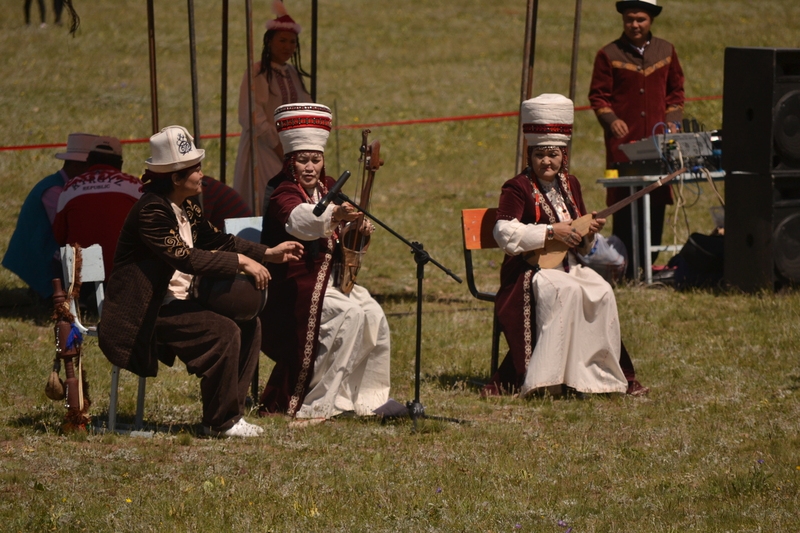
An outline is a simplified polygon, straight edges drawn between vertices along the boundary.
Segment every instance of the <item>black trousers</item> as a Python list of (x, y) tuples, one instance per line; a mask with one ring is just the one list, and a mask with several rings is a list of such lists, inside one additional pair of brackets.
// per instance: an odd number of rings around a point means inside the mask
[[(26, 24), (30, 24), (30, 17), (31, 5), (34, 0), (25, 0), (24, 4), (25, 22)], [(44, 0), (37, 0), (41, 23), (45, 23), (45, 7)]]
[(206, 309), (193, 300), (177, 300), (161, 307), (156, 324), (156, 338), (158, 343), (183, 361), (190, 373), (199, 376), (203, 410), (203, 424), (217, 431), (227, 430), (242, 417), (245, 407), (245, 400), (257, 365), (260, 348), (260, 323), (257, 317), (251, 321), (240, 323)]
[(53, 0), (53, 7), (55, 15), (55, 23), (60, 25), (62, 16), (63, 8), (63, 0)]
[[(639, 273), (633, 271), (633, 244), (631, 214), (631, 206), (627, 206), (613, 214), (612, 233), (620, 238), (627, 250), (628, 258), (626, 277), (630, 279), (638, 278)], [(661, 244), (666, 207), (665, 205), (651, 205), (651, 215), (650, 219), (651, 227), (650, 236), (651, 244), (656, 246)], [(639, 237), (638, 243), (639, 257), (639, 266), (643, 269), (645, 264), (644, 259), (644, 215), (643, 200), (637, 200)], [(658, 252), (651, 252), (651, 261), (655, 262), (658, 256)]]

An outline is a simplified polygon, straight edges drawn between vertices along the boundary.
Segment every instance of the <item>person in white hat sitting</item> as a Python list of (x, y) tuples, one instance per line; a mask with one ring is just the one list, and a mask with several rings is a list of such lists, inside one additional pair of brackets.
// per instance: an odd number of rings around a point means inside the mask
[[(322, 420), (343, 414), (370, 415), (388, 400), (390, 385), (390, 335), (387, 320), (380, 306), (363, 286), (355, 285), (348, 295), (339, 289), (331, 275), (340, 252), (338, 238), (343, 225), (357, 217), (356, 209), (348, 203), (341, 205), (329, 204), (319, 217), (314, 214), (315, 207), (335, 183), (325, 172), (324, 151), (331, 126), (331, 113), (327, 107), (315, 104), (288, 104), (276, 109), (277, 129), (286, 155), (283, 170), (268, 201), (261, 240), (273, 246), (290, 239), (300, 239), (304, 244), (303, 257), (283, 265), (269, 265), (272, 281), (266, 307), (262, 315), (263, 332), (262, 351), (277, 362), (261, 397), (260, 414), (283, 413), (296, 418)], [(364, 230), (370, 234), (374, 227), (365, 219)]]
[(156, 376), (159, 359), (171, 366), (176, 356), (184, 362), (189, 372), (200, 377), (204, 432), (209, 435), (224, 437), (253, 437), (261, 433), (261, 428), (244, 420), (245, 399), (258, 359), (260, 332), (259, 318), (237, 322), (208, 309), (190, 296), (190, 285), (195, 274), (229, 279), (241, 271), (253, 277), (258, 290), (266, 288), (270, 275), (262, 262), (283, 262), (298, 258), (303, 246), (296, 242), (286, 242), (271, 248), (222, 233), (205, 219), (195, 197), (201, 192), (204, 151), (196, 148), (191, 135), (182, 126), (168, 126), (150, 138), (151, 156), (146, 162), (147, 169), (143, 177), (144, 193), (128, 214), (119, 239), (112, 272), (107, 284), (99, 340), (101, 350), (113, 364), (142, 376)]
[[(303, 77), (310, 76), (301, 68), (299, 38), (302, 28), (288, 15), (282, 0), (274, 0), (272, 8), (278, 17), (266, 22), (261, 59), (252, 66), (253, 79), (248, 83), (246, 70), (241, 81), (238, 108), (238, 119), (242, 129), (235, 166), (233, 187), (257, 215), (262, 213), (261, 196), (268, 182), (282, 170), (283, 152), (275, 125), (274, 112), (279, 105), (291, 103), (308, 103), (312, 100), (303, 82)], [(250, 126), (250, 89), (251, 85), (254, 99), (252, 132)], [(255, 161), (255, 188), (250, 176), (253, 157)], [(254, 135), (255, 152), (251, 155), (251, 140)]]
[[(622, 16), (623, 34), (597, 52), (590, 84), (589, 100), (599, 122), (603, 128), (606, 152), (606, 168), (612, 169), (630, 161), (618, 147), (622, 144), (640, 140), (668, 130), (674, 131), (683, 117), (684, 97), (684, 75), (674, 47), (669, 41), (652, 36), (651, 29), (653, 20), (662, 10), (655, 0), (621, 0), (616, 3), (616, 9)], [(656, 245), (661, 243), (666, 206), (672, 203), (671, 187), (662, 187), (651, 193), (651, 244)], [(613, 233), (622, 240), (627, 250), (633, 250), (631, 206), (622, 209), (613, 215)], [(609, 187), (607, 191), (607, 205), (612, 205), (630, 195), (628, 187)], [(639, 231), (639, 265), (644, 265), (644, 231)], [(626, 276), (632, 279), (640, 274), (633, 271), (633, 261), (629, 260)], [(643, 207), (639, 205), (639, 228), (643, 227)]]
[(90, 151), (97, 139), (97, 135), (82, 133), (73, 133), (68, 136), (66, 151), (55, 154), (56, 158), (64, 162), (61, 169), (39, 181), (29, 193), (21, 208), (16, 227), (2, 261), (2, 265), (19, 276), (34, 291), (42, 298), (48, 298), (53, 294), (52, 279), (62, 277), (60, 260), (58, 256), (59, 247), (54, 236), (52, 226), (56, 213), (58, 201), (65, 185), (69, 180), (82, 173), (88, 168), (87, 160)]
[[(528, 166), (521, 174), (506, 182), (502, 188), (494, 233), (496, 241), (506, 254), (501, 271), (501, 286), (496, 295), (495, 310), (509, 346), (508, 354), (483, 392), (484, 396), (508, 393), (531, 394), (554, 388), (560, 393), (563, 387), (582, 393), (626, 393), (639, 395), (647, 392), (636, 380), (633, 366), (621, 341), (619, 319), (613, 289), (597, 272), (578, 263), (577, 253), (586, 254), (592, 247), (596, 234), (604, 227), (605, 219), (594, 218), (585, 237), (574, 229), (570, 223), (587, 213), (577, 178), (569, 174), (567, 146), (571, 136), (574, 110), (573, 101), (559, 94), (544, 94), (521, 103), (521, 121), (528, 147)], [(564, 252), (554, 268), (541, 268), (529, 261), (530, 251), (543, 252), (550, 243), (562, 244)]]

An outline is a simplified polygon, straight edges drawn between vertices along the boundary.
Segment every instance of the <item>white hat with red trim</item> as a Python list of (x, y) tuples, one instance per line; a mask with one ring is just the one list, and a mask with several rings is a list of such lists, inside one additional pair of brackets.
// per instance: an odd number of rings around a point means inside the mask
[(332, 122), (331, 110), (326, 106), (318, 104), (300, 103), (280, 105), (275, 111), (276, 128), (285, 154), (298, 151), (315, 151), (324, 152), (325, 146), (330, 133)]
[(276, 18), (267, 22), (265, 26), (267, 30), (286, 31), (290, 31), (299, 35), (303, 28), (298, 24), (289, 16), (283, 3), (281, 0), (273, 0), (272, 10), (277, 16)]
[(521, 121), (524, 135), (529, 146), (566, 146), (571, 139), (574, 114), (574, 103), (568, 98), (559, 94), (546, 93), (522, 102), (521, 107)]

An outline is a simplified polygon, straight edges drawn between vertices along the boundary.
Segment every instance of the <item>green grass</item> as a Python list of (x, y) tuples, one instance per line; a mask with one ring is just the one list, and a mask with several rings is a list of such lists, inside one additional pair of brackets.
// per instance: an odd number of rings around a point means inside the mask
[[(280, 418), (258, 420), (266, 435), (254, 441), (220, 441), (196, 437), (200, 413), (198, 382), (179, 365), (148, 381), (146, 420), (174, 430), (148, 439), (99, 434), (65, 435), (60, 430), (65, 408), (42, 394), (54, 352), (49, 307), (31, 300), (19, 278), (0, 268), (0, 531), (441, 531), (646, 532), (799, 530), (800, 482), (798, 372), (800, 296), (796, 291), (744, 295), (733, 292), (675, 292), (670, 288), (627, 286), (616, 289), (623, 335), (642, 381), (653, 389), (649, 398), (479, 399), (477, 384), (488, 377), (491, 322), (490, 306), (472, 299), (465, 288), (430, 265), (425, 270), (421, 399), (429, 414), (462, 419), (464, 425), (424, 419), (415, 433), (409, 421), (384, 424), (346, 419), (297, 431)], [(319, 101), (337, 109), (340, 125), (512, 111), (518, 108), (525, 2), (326, 0), (320, 2)], [(83, 25), (74, 39), (62, 28), (24, 28), (20, 11), (0, 19), (0, 146), (64, 142), (71, 131), (86, 131), (132, 139), (147, 138), (151, 129), (145, 1), (139, 0), (75, 0)], [(500, 186), (514, 172), (517, 119), (504, 118), (372, 129), (387, 163), (377, 176), (371, 211), (411, 240), (420, 240), (436, 259), (463, 277), (459, 210), (496, 205)], [(728, 46), (800, 47), (800, 5), (792, 1), (741, 2), (671, 0), (653, 26), (655, 33), (675, 43), (687, 76), (687, 97), (721, 95), (724, 48)], [(401, 402), (414, 398), (416, 266), (407, 248), (379, 229), (360, 278), (384, 303), (392, 333), (392, 396)], [(160, 125), (192, 125), (185, 2), (156, 2)], [(534, 86), (535, 92), (568, 92), (573, 4), (541, 1)], [(0, 253), (4, 252), (24, 196), (39, 179), (59, 168), (51, 150), (0, 151)], [(220, 131), (220, 2), (196, 0), (201, 133)], [(571, 169), (581, 178), (589, 207), (603, 207), (601, 130), (590, 112), (577, 112)], [(610, 2), (584, 2), (576, 105), (585, 105), (594, 51), (620, 34), (619, 18)], [(227, 128), (236, 133), (236, 96), (244, 65), (243, 2), (231, 2), (230, 68)], [(108, 414), (109, 366), (93, 341), (86, 342), (85, 359), (93, 399), (92, 414), (101, 420)], [(355, 170), (360, 131), (347, 129), (330, 138), (327, 154), (328, 171)], [(688, 196), (690, 228), (679, 227), (678, 243), (691, 231), (709, 232), (715, 199), (707, 185)], [(686, 113), (712, 129), (722, 126), (722, 101), (687, 102)], [(500, 253), (484, 252), (477, 255), (478, 283), (489, 291), (497, 286)], [(133, 420), (137, 379), (122, 373), (119, 414), (124, 423)], [(148, 151), (146, 144), (125, 144), (125, 171), (140, 174)], [(204, 171), (219, 176), (220, 143), (209, 139)], [(289, 12), (309, 29), (310, 2), (287, 0)], [(254, 0), (257, 40), (268, 14), (267, 0)], [(227, 174), (231, 178), (238, 139), (230, 139)], [(306, 69), (310, 67), (309, 30), (301, 35)], [(266, 380), (271, 364), (262, 357), (261, 380)]]

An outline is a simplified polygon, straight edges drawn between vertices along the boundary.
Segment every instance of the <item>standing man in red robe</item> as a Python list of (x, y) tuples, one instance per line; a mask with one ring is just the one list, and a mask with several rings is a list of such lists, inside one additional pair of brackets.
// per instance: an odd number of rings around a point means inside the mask
[[(682, 119), (684, 102), (684, 76), (674, 46), (667, 41), (653, 36), (650, 30), (653, 20), (662, 10), (655, 0), (624, 0), (616, 2), (616, 9), (622, 15), (623, 33), (619, 38), (602, 48), (596, 55), (589, 94), (590, 103), (604, 131), (607, 169), (617, 168), (615, 164), (630, 161), (620, 149), (620, 145), (649, 137), (655, 133), (674, 132)], [(660, 245), (666, 205), (672, 204), (671, 188), (658, 188), (651, 195), (651, 244)], [(630, 252), (632, 248), (631, 207), (626, 207), (613, 215), (613, 233), (621, 239)], [(628, 189), (621, 187), (607, 188), (607, 205), (611, 205), (628, 196)], [(640, 264), (644, 264), (643, 231), (639, 231)], [(632, 266), (633, 261), (629, 259), (627, 277), (635, 277)], [(639, 206), (639, 229), (644, 227), (642, 217), (643, 209)]]

